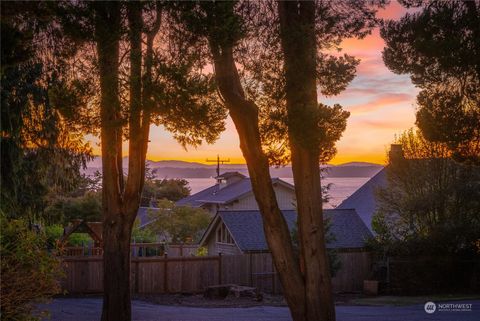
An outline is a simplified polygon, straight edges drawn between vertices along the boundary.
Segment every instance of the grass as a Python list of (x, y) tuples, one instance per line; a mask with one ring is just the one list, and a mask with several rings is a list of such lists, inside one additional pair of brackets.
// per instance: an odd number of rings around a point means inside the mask
[(419, 304), (424, 304), (425, 302), (432, 301), (434, 302), (439, 301), (450, 301), (467, 300), (480, 299), (480, 295), (464, 294), (446, 294), (444, 295), (416, 296), (384, 296), (370, 297), (356, 298), (351, 300), (348, 304), (358, 305), (381, 306), (390, 305), (397, 306), (401, 306)]

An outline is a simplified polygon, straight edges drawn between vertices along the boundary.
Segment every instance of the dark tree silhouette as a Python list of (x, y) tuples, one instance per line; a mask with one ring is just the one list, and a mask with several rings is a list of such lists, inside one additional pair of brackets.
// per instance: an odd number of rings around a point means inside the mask
[(417, 98), (417, 124), (426, 138), (434, 142), (445, 142), (450, 149), (455, 159), (480, 164), (480, 79), (480, 24), (479, 1), (417, 1), (401, 1), (406, 6), (420, 8), (419, 12), (406, 15), (398, 21), (386, 21), (381, 30), (381, 35), (387, 44), (383, 52), (384, 62), (389, 69), (398, 74), (409, 74), (414, 85), (422, 89)]
[[(322, 95), (332, 95), (340, 93), (354, 77), (357, 60), (349, 56), (338, 57), (325, 54), (320, 50), (337, 46), (344, 37), (364, 37), (376, 23), (375, 9), (361, 2), (355, 4), (342, 2), (335, 3), (293, 2), (289, 4), (281, 2), (214, 1), (216, 2), (182, 3), (178, 5), (178, 19), (185, 22), (191, 33), (191, 38), (201, 43), (206, 42), (213, 62), (218, 90), (238, 132), (241, 150), (246, 161), (254, 193), (262, 215), (267, 242), (284, 288), (288, 290), (284, 293), (294, 320), (334, 320), (335, 316), (324, 240), (319, 162), (327, 160), (334, 155), (334, 144), (345, 128), (348, 115), (339, 105), (328, 107), (317, 102), (316, 84), (320, 84)], [(294, 167), (294, 175), (298, 203), (299, 233), (301, 259), (297, 260), (287, 226), (277, 203), (269, 172), (269, 162), (282, 163), (291, 159)], [(294, 23), (289, 27), (285, 23)]]

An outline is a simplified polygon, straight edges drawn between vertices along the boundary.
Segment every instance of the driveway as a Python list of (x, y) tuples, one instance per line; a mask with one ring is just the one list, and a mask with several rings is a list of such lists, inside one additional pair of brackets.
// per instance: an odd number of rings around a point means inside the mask
[[(250, 321), (254, 320), (261, 321), (291, 321), (288, 308), (266, 306), (246, 308), (202, 308), (178, 306), (169, 306), (157, 305), (140, 301), (132, 301), (133, 321)], [(456, 312), (450, 311), (436, 311), (430, 315), (426, 313), (423, 305), (397, 306), (336, 306), (337, 321), (469, 321), (476, 321), (480, 319), (480, 300), (471, 300), (469, 301), (456, 301), (451, 303), (461, 303), (472, 304), (471, 311)], [(59, 298), (54, 300), (49, 304), (42, 304), (40, 308), (50, 310), (52, 321), (100, 321), (101, 303), (101, 298)]]

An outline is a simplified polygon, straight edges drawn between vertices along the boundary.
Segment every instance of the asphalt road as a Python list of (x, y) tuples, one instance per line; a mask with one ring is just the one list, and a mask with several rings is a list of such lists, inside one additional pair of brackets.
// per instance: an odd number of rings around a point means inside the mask
[[(246, 308), (204, 308), (177, 306), (167, 306), (157, 305), (140, 301), (132, 301), (133, 320), (138, 321), (291, 321), (287, 307), (274, 307), (266, 306)], [(337, 321), (459, 321), (480, 321), (480, 299), (471, 301), (456, 301), (451, 303), (463, 303), (472, 304), (472, 310), (460, 312), (446, 311), (436, 311), (430, 315), (426, 313), (423, 305), (397, 306), (336, 306)], [(100, 321), (101, 298), (60, 298), (54, 300), (49, 304), (40, 305), (40, 309), (50, 310), (50, 320), (57, 321)]]

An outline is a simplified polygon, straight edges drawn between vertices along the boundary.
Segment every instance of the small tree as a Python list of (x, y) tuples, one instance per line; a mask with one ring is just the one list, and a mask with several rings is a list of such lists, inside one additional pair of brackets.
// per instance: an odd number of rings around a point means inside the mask
[(190, 195), (191, 188), (188, 185), (188, 181), (184, 179), (165, 179), (160, 180), (150, 179), (146, 179), (142, 194), (141, 206), (150, 206), (153, 201), (157, 199), (167, 199), (171, 201), (177, 201)]
[(207, 227), (211, 219), (209, 213), (202, 209), (183, 206), (176, 206), (173, 202), (166, 200), (162, 200), (158, 202), (159, 210), (152, 210), (149, 214), (149, 218), (154, 221), (149, 228), (155, 232), (155, 233), (162, 234), (173, 243), (194, 243), (200, 240), (201, 234)]

